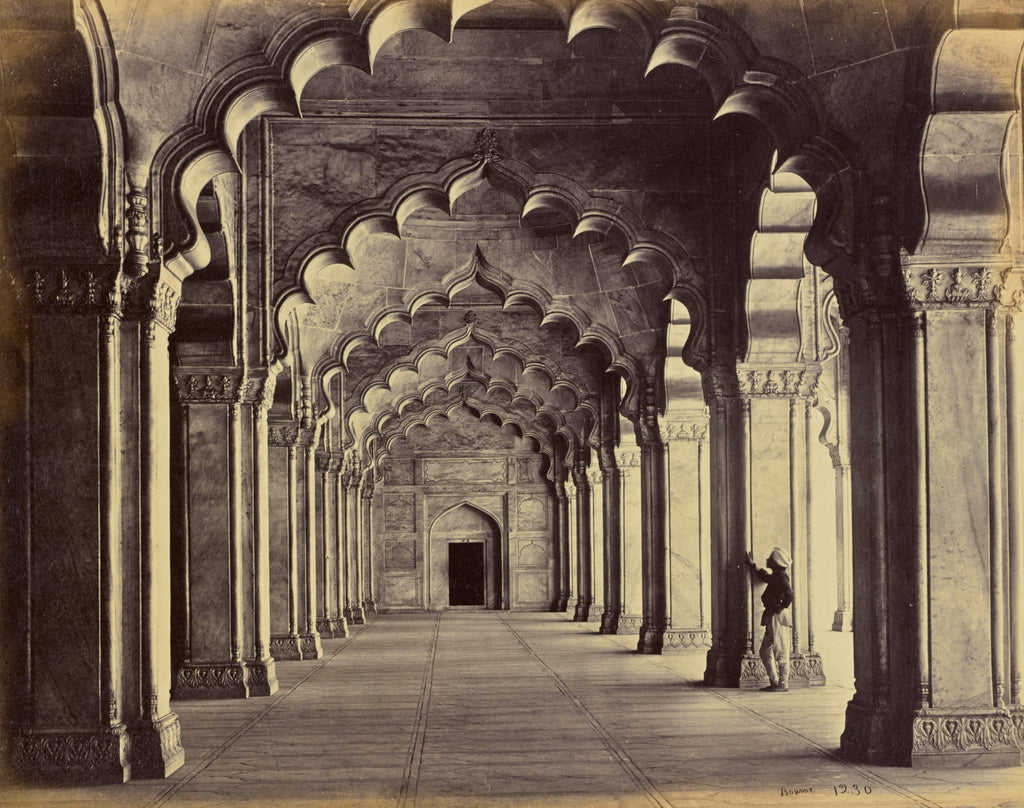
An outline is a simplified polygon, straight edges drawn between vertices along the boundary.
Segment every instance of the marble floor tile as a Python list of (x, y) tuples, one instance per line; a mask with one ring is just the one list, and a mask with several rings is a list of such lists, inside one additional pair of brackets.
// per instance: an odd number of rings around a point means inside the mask
[(840, 759), (837, 753), (852, 682), (849, 634), (827, 637), (829, 685), (779, 695), (703, 687), (704, 651), (661, 656), (636, 656), (633, 637), (606, 637), (559, 614), (447, 612), (432, 614), (379, 615), (344, 639), (325, 640), (322, 660), (278, 663), (279, 690), (274, 696), (229, 702), (174, 702), (186, 747), (186, 764), (167, 779), (92, 788), (1, 787), (0, 807), (90, 806), (187, 808), (248, 805), (281, 808), (327, 805), (342, 808), (676, 808), (714, 806), (815, 808), (819, 806), (1024, 808), (1024, 770), (942, 771), (865, 766)]

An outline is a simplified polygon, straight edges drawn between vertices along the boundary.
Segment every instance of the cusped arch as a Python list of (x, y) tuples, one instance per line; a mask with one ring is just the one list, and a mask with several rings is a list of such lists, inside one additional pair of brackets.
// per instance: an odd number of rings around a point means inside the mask
[(443, 520), (461, 510), (471, 512), (479, 516), (484, 523), (492, 526), (499, 540), (503, 535), (500, 518), (489, 511), (484, 505), (476, 503), (469, 499), (463, 499), (462, 501), (446, 509), (437, 515), (431, 522), (427, 531), (427, 536), (433, 536), (435, 532), (439, 530), (439, 526), (443, 526)]
[[(385, 41), (405, 31), (421, 29), (450, 41), (459, 18), (484, 3), (479, 0), (366, 0), (352, 4), (344, 16), (323, 11), (304, 11), (286, 20), (260, 53), (225, 68), (209, 82), (194, 113), (192, 123), (162, 145), (155, 162), (156, 174), (168, 178), (185, 220), (187, 235), (169, 250), (168, 260), (181, 278), (205, 265), (209, 253), (199, 243), (204, 238), (195, 215), (193, 189), (180, 181), (187, 173), (200, 174), (191, 185), (205, 186), (217, 171), (233, 170), (237, 135), (254, 119), (266, 113), (299, 114), (302, 92), (309, 80), (325, 67), (347, 66), (367, 72)], [(556, 5), (570, 42), (584, 31), (599, 28), (616, 31), (635, 41), (649, 54), (645, 73), (673, 64), (695, 71), (712, 97), (717, 115), (735, 113), (753, 115), (768, 128), (785, 158), (822, 128), (816, 101), (803, 88), (800, 75), (786, 64), (761, 59), (749, 37), (722, 12), (694, 3), (668, 7), (650, 0), (573, 0)], [(220, 161), (203, 160), (210, 151), (221, 151), (227, 159)], [(201, 172), (190, 167), (196, 161), (204, 161)]]

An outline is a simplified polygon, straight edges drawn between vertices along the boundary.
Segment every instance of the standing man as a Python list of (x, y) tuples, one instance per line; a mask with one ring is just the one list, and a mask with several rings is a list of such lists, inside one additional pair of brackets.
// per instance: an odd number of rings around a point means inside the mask
[(761, 624), (764, 628), (764, 634), (759, 653), (768, 674), (770, 685), (760, 689), (769, 692), (788, 692), (792, 623), (789, 608), (793, 600), (793, 591), (787, 570), (792, 562), (789, 556), (783, 548), (775, 547), (767, 560), (767, 569), (759, 568), (754, 561), (752, 553), (747, 552), (746, 559), (752, 573), (767, 584), (761, 596), (764, 609)]

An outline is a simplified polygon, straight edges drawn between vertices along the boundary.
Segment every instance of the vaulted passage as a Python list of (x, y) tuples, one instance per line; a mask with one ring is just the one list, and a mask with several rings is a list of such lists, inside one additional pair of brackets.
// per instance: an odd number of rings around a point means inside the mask
[(43, 789), (14, 793), (4, 806), (84, 805), (167, 806), (241, 804), (292, 806), (308, 801), (346, 806), (529, 806), (533, 808), (674, 807), (714, 805), (723, 791), (740, 792), (746, 806), (778, 805), (784, 789), (813, 789), (818, 799), (832, 801), (840, 788), (873, 806), (948, 806), (949, 788), (986, 796), (984, 804), (996, 804), (1022, 792), (1024, 772), (946, 771), (939, 776), (886, 767), (859, 766), (837, 760), (834, 747), (850, 692), (849, 647), (834, 646), (835, 678), (844, 683), (801, 691), (798, 697), (699, 687), (704, 654), (653, 657), (630, 654), (626, 637), (594, 637), (592, 627), (569, 623), (563, 615), (532, 613), (439, 613), (378, 616), (343, 640), (324, 640), (325, 657), (317, 663), (280, 662), (280, 691), (269, 699), (175, 703), (190, 756), (184, 767), (164, 781), (133, 781), (123, 786), (88, 789)]

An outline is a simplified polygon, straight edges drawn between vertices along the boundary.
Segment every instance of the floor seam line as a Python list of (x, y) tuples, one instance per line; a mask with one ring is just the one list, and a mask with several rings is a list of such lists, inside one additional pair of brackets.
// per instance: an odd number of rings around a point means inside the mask
[(435, 618), (434, 630), (425, 665), (419, 703), (417, 709), (410, 746), (408, 761), (404, 773), (397, 804), (399, 808), (406, 808), (410, 803), (415, 806), (418, 790), (419, 774), (422, 763), (422, 753), (425, 742), (427, 721), (433, 684), (434, 666), (442, 615), (440, 611)]
[[(944, 808), (942, 805), (888, 780), (882, 776), (865, 768), (860, 764), (846, 760), (821, 744), (797, 731), (737, 702), (728, 696), (704, 685), (703, 692), (777, 730), (799, 739), (808, 744), (824, 757), (871, 780), (887, 789), (895, 795), (929, 808)], [(653, 655), (642, 655), (648, 663), (671, 674), (676, 678), (686, 682), (700, 681), (685, 676), (653, 658)], [(607, 640), (620, 647), (630, 650), (630, 646), (619, 642), (608, 635), (604, 635)]]
[(638, 765), (618, 743), (613, 736), (588, 709), (582, 701), (553, 669), (549, 666), (545, 662), (500, 613), (499, 618), (520, 645), (548, 675), (577, 712), (583, 717), (599, 737), (607, 749), (616, 759), (620, 766), (637, 786), (646, 799), (659, 808), (673, 808), (672, 804), (658, 789)]
[(158, 808), (176, 796), (179, 791), (192, 782), (227, 751), (236, 741), (273, 712), (306, 681), (363, 636), (372, 624), (365, 624), (362, 630), (330, 655), (322, 660), (286, 691), (278, 693), (276, 698), (262, 710), (251, 717), (200, 760), (196, 769), (183, 779), (172, 784), (148, 804), (148, 808)]

